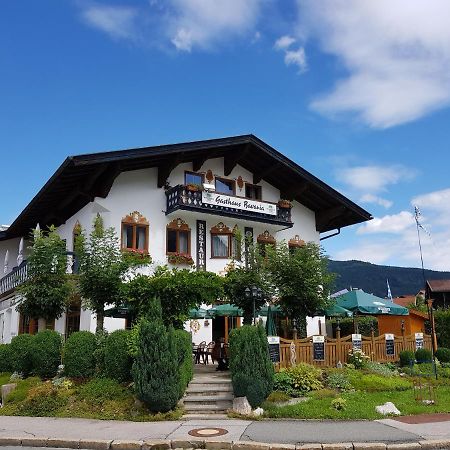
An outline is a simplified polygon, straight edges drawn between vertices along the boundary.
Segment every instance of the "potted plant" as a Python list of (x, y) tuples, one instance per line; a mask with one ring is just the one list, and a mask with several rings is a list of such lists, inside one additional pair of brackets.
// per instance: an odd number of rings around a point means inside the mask
[(278, 206), (282, 208), (292, 208), (293, 205), (292, 205), (291, 201), (284, 199), (280, 199), (278, 202)]
[(195, 192), (202, 190), (202, 186), (198, 184), (196, 184), (190, 183), (186, 185), (186, 188), (188, 191)]

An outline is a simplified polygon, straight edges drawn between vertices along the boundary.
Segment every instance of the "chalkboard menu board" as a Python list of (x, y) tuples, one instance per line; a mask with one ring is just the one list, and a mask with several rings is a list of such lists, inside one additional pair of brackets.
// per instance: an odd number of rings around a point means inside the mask
[(424, 347), (424, 344), (423, 333), (415, 333), (415, 346), (416, 350)]
[(362, 338), (361, 334), (352, 334), (352, 346), (354, 350), (362, 350)]
[(277, 336), (268, 336), (269, 351), (269, 355), (272, 363), (279, 363), (280, 361), (280, 338)]
[(392, 334), (385, 334), (385, 335), (386, 355), (391, 356), (395, 354), (395, 348), (394, 339), (394, 335)]
[(321, 361), (325, 360), (325, 340), (324, 336), (313, 336), (313, 359), (317, 361)]

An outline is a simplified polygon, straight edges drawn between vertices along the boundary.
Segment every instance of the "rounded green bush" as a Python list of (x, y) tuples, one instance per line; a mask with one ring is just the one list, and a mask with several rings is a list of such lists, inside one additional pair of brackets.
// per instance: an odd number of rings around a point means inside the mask
[(58, 367), (61, 362), (61, 351), (62, 343), (61, 336), (58, 332), (49, 330), (38, 332), (34, 337), (32, 347), (32, 353), (33, 373), (42, 378), (53, 378), (57, 373)]
[(439, 347), (435, 353), (436, 358), (441, 362), (444, 363), (450, 363), (450, 349), (448, 348), (441, 347), (440, 349)]
[(131, 378), (131, 374), (132, 360), (128, 352), (128, 348), (127, 344), (130, 331), (126, 330), (116, 330), (106, 338), (104, 360), (106, 376), (119, 382), (129, 381)]
[(404, 350), (399, 353), (400, 366), (403, 367), (409, 367), (410, 365), (414, 365), (415, 361), (415, 354), (413, 351), (409, 350)]
[(428, 363), (432, 361), (432, 351), (424, 348), (420, 348), (422, 349), (417, 349), (415, 353), (415, 358), (418, 363)]
[(0, 347), (0, 373), (5, 372), (9, 372), (12, 370), (11, 365), (11, 355), (10, 344), (1, 344)]
[(26, 377), (30, 374), (33, 368), (32, 356), (34, 336), (27, 334), (22, 334), (15, 337), (11, 340), (10, 349), (10, 355), (11, 371), (21, 373)]
[(93, 376), (95, 369), (95, 359), (94, 354), (96, 347), (96, 338), (94, 334), (87, 331), (80, 331), (72, 334), (67, 340), (64, 347), (63, 361), (65, 374), (70, 377), (79, 378), (85, 378)]

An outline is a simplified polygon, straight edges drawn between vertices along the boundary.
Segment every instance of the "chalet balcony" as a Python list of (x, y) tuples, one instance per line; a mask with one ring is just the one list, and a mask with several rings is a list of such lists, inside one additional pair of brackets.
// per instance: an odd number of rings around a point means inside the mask
[(182, 210), (216, 215), (236, 218), (244, 220), (259, 222), (282, 226), (288, 228), (293, 226), (291, 219), (291, 207), (267, 202), (251, 200), (246, 198), (202, 190), (192, 190), (184, 185), (178, 185), (167, 190), (166, 195), (167, 200), (166, 207), (166, 215)]

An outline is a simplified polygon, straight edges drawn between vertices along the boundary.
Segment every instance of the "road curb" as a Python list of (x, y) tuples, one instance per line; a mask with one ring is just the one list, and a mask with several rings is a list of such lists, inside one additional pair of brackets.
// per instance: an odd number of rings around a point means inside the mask
[(362, 443), (358, 442), (350, 443), (305, 443), (299, 444), (267, 443), (251, 441), (240, 441), (232, 442), (228, 441), (192, 439), (186, 440), (108, 440), (52, 438), (46, 437), (31, 437), (27, 436), (17, 437), (0, 436), (0, 446), (31, 447), (40, 447), (95, 450), (164, 450), (187, 449), (192, 450), (196, 449), (217, 450), (450, 450), (450, 440), (431, 440), (415, 442), (395, 443)]

